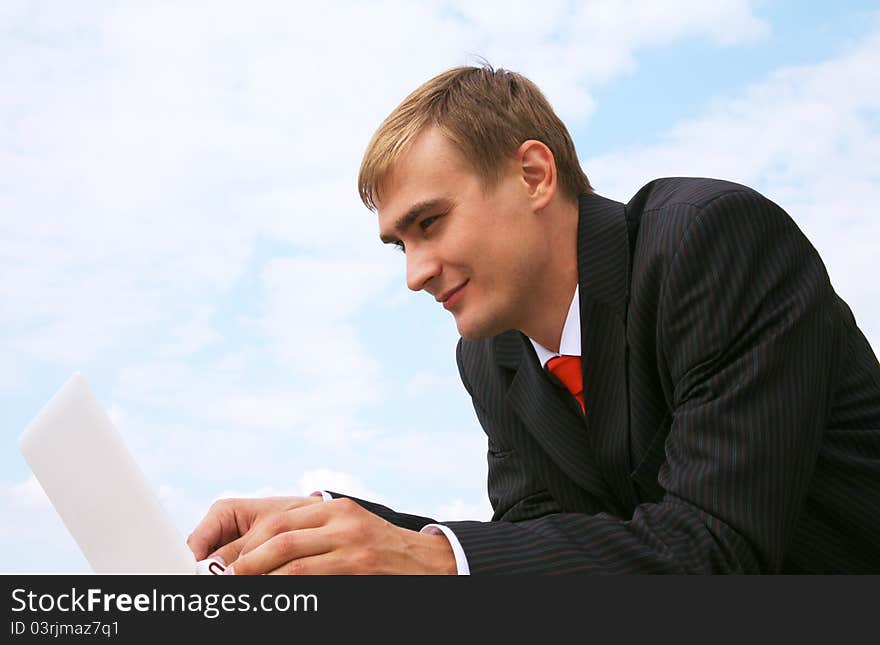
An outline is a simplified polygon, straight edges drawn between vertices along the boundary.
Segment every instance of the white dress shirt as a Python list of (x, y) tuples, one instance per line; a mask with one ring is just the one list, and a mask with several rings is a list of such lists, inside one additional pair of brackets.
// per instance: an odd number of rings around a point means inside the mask
[[(542, 368), (551, 358), (562, 355), (581, 356), (581, 340), (579, 294), (576, 287), (564, 325), (560, 341), (559, 352), (554, 352), (544, 347), (533, 339), (528, 338), (534, 347)], [(440, 524), (431, 523), (423, 527), (420, 532), (428, 534), (441, 534), (445, 535), (451, 546), (455, 558), (458, 575), (469, 575), (470, 571), (466, 556), (458, 539), (450, 528)], [(325, 491), (319, 491), (325, 501), (332, 499), (331, 495)]]

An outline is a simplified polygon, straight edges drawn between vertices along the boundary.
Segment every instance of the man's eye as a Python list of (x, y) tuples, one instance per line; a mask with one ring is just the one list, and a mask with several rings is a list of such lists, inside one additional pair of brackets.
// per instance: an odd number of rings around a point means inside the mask
[(424, 219), (419, 223), (420, 228), (424, 231), (437, 219), (441, 216), (436, 215), (435, 216), (431, 216)]
[[(442, 213), (438, 215), (430, 216), (425, 218), (418, 223), (419, 228), (424, 232), (429, 228), (434, 221), (442, 217)], [(400, 240), (395, 240), (392, 244), (396, 250), (404, 253), (406, 252), (404, 243)]]

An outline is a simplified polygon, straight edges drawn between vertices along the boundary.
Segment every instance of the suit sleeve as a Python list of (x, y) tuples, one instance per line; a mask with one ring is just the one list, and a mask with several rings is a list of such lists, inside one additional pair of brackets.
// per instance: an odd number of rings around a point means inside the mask
[(381, 517), (387, 521), (400, 527), (416, 531), (420, 531), (425, 525), (437, 523), (434, 519), (427, 517), (397, 512), (383, 505), (344, 494), (331, 491), (327, 491), (334, 499), (344, 497), (350, 499), (370, 512)]
[(833, 293), (819, 256), (783, 210), (754, 192), (743, 191), (720, 196), (697, 213), (675, 249), (660, 297), (657, 335), (662, 357), (659, 368), (669, 388), (672, 419), (658, 480), (665, 493), (657, 502), (638, 505), (631, 517), (621, 518), (605, 513), (556, 513), (519, 522), (449, 522), (467, 554), (472, 573), (513, 572), (670, 573), (779, 572), (806, 496), (827, 418), (841, 347), (841, 329), (834, 316)]

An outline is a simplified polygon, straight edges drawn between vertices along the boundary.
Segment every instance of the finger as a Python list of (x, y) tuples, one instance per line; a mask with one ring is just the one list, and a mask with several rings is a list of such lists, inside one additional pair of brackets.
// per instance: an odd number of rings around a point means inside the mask
[(223, 499), (215, 502), (187, 539), (187, 543), (197, 560), (204, 559), (209, 552), (241, 536), (238, 522), (236, 508), (246, 500)]
[(287, 510), (270, 515), (255, 524), (252, 530), (248, 532), (246, 542), (240, 550), (240, 555), (245, 555), (277, 535), (296, 530), (315, 528), (323, 525), (326, 515), (326, 509), (322, 509), (320, 505), (306, 505), (293, 507)]
[(200, 522), (185, 541), (197, 560), (205, 559), (207, 554), (219, 540), (222, 533), (222, 528), (218, 518), (209, 513)]
[[(290, 508), (296, 508), (322, 502), (322, 498), (284, 497), (272, 497), (257, 499), (227, 499), (219, 500), (212, 505), (209, 511), (189, 537), (187, 543), (197, 559), (203, 559), (205, 555), (245, 535), (249, 532), (257, 517)], [(234, 557), (237, 557), (240, 547), (232, 549)]]
[(242, 555), (232, 563), (235, 575), (251, 575), (264, 574), (279, 568), (289, 562), (329, 552), (334, 548), (325, 532), (320, 529), (303, 529), (279, 533), (247, 553)]
[(234, 562), (240, 555), (242, 548), (249, 538), (249, 534), (247, 532), (246, 534), (221, 547), (212, 553), (207, 557), (214, 558), (218, 558), (225, 564)]

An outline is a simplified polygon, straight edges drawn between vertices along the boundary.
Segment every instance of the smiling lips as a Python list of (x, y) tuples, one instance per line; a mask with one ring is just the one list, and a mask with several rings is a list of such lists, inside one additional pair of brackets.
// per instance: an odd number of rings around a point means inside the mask
[(466, 281), (442, 298), (438, 298), (438, 301), (442, 302), (445, 309), (449, 310), (461, 299), (461, 295), (464, 287), (467, 285), (468, 281)]

